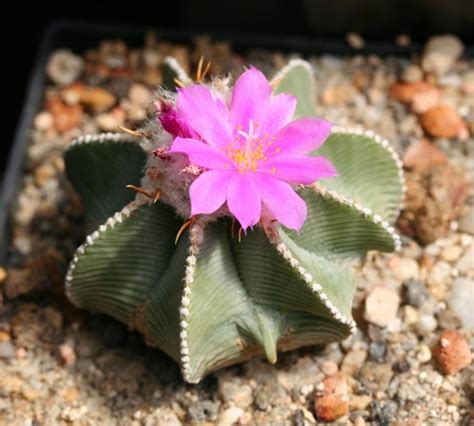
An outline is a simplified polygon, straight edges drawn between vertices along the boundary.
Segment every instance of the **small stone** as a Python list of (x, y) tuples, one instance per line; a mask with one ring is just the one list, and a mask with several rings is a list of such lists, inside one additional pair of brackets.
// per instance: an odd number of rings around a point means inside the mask
[(38, 130), (42, 132), (46, 132), (50, 130), (53, 126), (54, 122), (53, 117), (50, 113), (46, 111), (42, 111), (35, 117), (34, 122), (34, 127)]
[(336, 363), (332, 361), (326, 360), (322, 363), (321, 368), (322, 372), (327, 376), (331, 376), (337, 373), (338, 371), (338, 367)]
[(440, 370), (444, 374), (449, 375), (454, 374), (463, 369), (469, 366), (472, 360), (472, 356), (469, 345), (464, 337), (454, 330), (447, 330), (442, 333), (438, 342), (432, 352), (434, 358)]
[(69, 49), (58, 49), (49, 58), (46, 68), (47, 75), (52, 81), (60, 85), (68, 85), (75, 81), (80, 75), (83, 69), (84, 65), (82, 58), (74, 54)]
[(435, 318), (431, 315), (421, 315), (416, 327), (419, 334), (423, 336), (428, 336), (434, 332), (436, 330), (437, 326), (437, 322)]
[(417, 83), (423, 80), (423, 72), (420, 67), (414, 64), (410, 64), (403, 70), (402, 75), (401, 77), (404, 82), (409, 83)]
[(0, 284), (2, 284), (6, 281), (8, 274), (5, 268), (4, 268), (0, 266)]
[(221, 397), (224, 402), (228, 403), (232, 401), (239, 407), (244, 409), (250, 406), (253, 402), (252, 389), (248, 384), (242, 384), (241, 382), (231, 378), (225, 375), (222, 380), (219, 380), (219, 393)]
[(218, 413), (219, 409), (219, 403), (211, 400), (198, 400), (189, 407), (187, 414), (188, 419), (192, 424), (195, 423), (203, 422), (207, 420), (213, 421), (217, 420)]
[(452, 292), (448, 300), (448, 304), (452, 311), (458, 316), (462, 323), (463, 327), (469, 330), (474, 328), (474, 279), (459, 277), (454, 280)]
[(459, 259), (463, 253), (463, 248), (459, 246), (446, 246), (441, 252), (441, 258), (446, 261), (449, 262), (453, 262)]
[(466, 132), (466, 126), (464, 122), (454, 109), (448, 106), (436, 106), (429, 109), (420, 116), (420, 124), (427, 133), (435, 137), (454, 138), (459, 136)]
[(390, 365), (381, 363), (370, 362), (366, 362), (362, 368), (359, 377), (362, 384), (372, 391), (385, 391), (387, 388), (393, 375), (393, 372)]
[(407, 306), (404, 306), (402, 311), (403, 313), (403, 319), (404, 323), (408, 325), (412, 325), (418, 323), (419, 319), (419, 315), (417, 310), (410, 305), (405, 305)]
[(413, 259), (409, 258), (401, 258), (397, 266), (394, 270), (395, 275), (400, 281), (404, 282), (408, 280), (417, 280), (419, 276), (419, 266), (417, 262)]
[(474, 243), (471, 243), (468, 247), (465, 252), (456, 264), (456, 269), (462, 274), (468, 274), (472, 271), (474, 271)]
[(411, 105), (416, 97), (424, 94), (431, 93), (438, 90), (435, 86), (425, 82), (411, 83), (404, 83), (396, 82), (390, 87), (389, 92), (389, 96), (394, 99), (398, 101), (407, 105)]
[(369, 322), (381, 327), (385, 327), (396, 318), (397, 313), (400, 302), (400, 298), (396, 292), (387, 287), (381, 286), (374, 286), (365, 300), (365, 309), (364, 318)]
[(11, 342), (7, 341), (0, 341), (0, 358), (6, 359), (10, 359), (15, 357), (15, 348)]
[(58, 352), (62, 363), (67, 366), (71, 366), (75, 364), (76, 360), (76, 355), (74, 350), (72, 346), (66, 343), (62, 344), (58, 347)]
[(368, 407), (372, 400), (372, 397), (368, 395), (352, 395), (350, 398), (349, 405), (350, 411), (360, 411), (364, 410)]
[(462, 41), (457, 37), (453, 35), (444, 35), (431, 37), (425, 47), (421, 60), (421, 65), (424, 71), (440, 76), (448, 72), (460, 57), (464, 49)]
[(106, 90), (102, 88), (98, 87), (87, 87), (82, 91), (80, 100), (83, 105), (94, 113), (96, 114), (104, 112), (110, 109), (116, 102), (115, 96)]
[(383, 362), (385, 360), (385, 356), (387, 348), (385, 343), (383, 342), (379, 342), (375, 341), (377, 342), (371, 342), (369, 346), (369, 351), (370, 359), (373, 361), (379, 362)]
[(459, 231), (474, 235), (474, 206), (470, 206), (465, 208), (460, 218), (459, 219)]
[(424, 91), (419, 93), (416, 93), (413, 97), (410, 107), (412, 112), (416, 114), (422, 114), (430, 109), (439, 105), (441, 99), (441, 95), (438, 89), (433, 87), (429, 90)]
[(343, 398), (347, 398), (348, 394), (348, 389), (346, 377), (345, 375), (340, 373), (335, 374), (330, 376), (325, 377), (322, 382), (323, 386), (323, 395), (335, 395), (339, 396)]
[(426, 345), (421, 345), (418, 349), (417, 355), (416, 357), (418, 361), (422, 364), (426, 363), (430, 361), (432, 356), (430, 348)]
[(152, 95), (149, 89), (145, 85), (137, 83), (133, 83), (130, 87), (128, 94), (128, 98), (132, 104), (142, 107), (147, 107), (152, 101)]
[(435, 165), (446, 164), (448, 160), (445, 154), (441, 151), (432, 143), (426, 139), (422, 139), (408, 146), (403, 159), (404, 167), (411, 169), (416, 169), (420, 170), (427, 169)]
[(124, 110), (119, 107), (115, 107), (111, 112), (99, 114), (96, 118), (95, 121), (99, 129), (106, 132), (115, 132), (119, 130), (119, 126), (123, 126), (126, 118), (126, 114)]
[(244, 414), (244, 410), (238, 407), (230, 407), (221, 412), (218, 418), (218, 424), (221, 426), (232, 426), (239, 421), (240, 417)]
[(82, 108), (78, 105), (68, 105), (57, 98), (53, 98), (46, 102), (46, 107), (48, 111), (52, 116), (55, 129), (59, 132), (63, 133), (73, 129), (77, 127), (81, 121), (83, 116)]
[(344, 400), (339, 397), (335, 395), (322, 396), (324, 397), (317, 398), (315, 405), (315, 411), (318, 418), (322, 421), (326, 422), (330, 422), (335, 420), (343, 416), (349, 412), (349, 406), (348, 401)]
[(367, 351), (362, 349), (356, 349), (358, 350), (353, 350), (348, 353), (345, 357), (342, 363), (341, 368), (341, 372), (347, 376), (352, 376), (358, 373), (358, 372), (362, 367), (367, 357)]

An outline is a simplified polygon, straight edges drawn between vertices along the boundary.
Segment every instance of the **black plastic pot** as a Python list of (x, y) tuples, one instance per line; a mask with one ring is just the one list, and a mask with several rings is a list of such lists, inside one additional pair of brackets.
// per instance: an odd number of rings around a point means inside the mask
[[(19, 121), (8, 160), (0, 197), (0, 264), (5, 262), (9, 240), (9, 215), (15, 207), (16, 198), (21, 185), (25, 155), (29, 140), (29, 133), (34, 117), (41, 107), (44, 85), (46, 76), (44, 71), (47, 60), (51, 52), (60, 47), (67, 47), (78, 52), (96, 46), (99, 41), (109, 38), (125, 40), (131, 46), (142, 44), (146, 31), (155, 30), (161, 40), (191, 44), (196, 33), (191, 32), (175, 31), (170, 29), (158, 30), (150, 28), (125, 27), (121, 25), (99, 25), (80, 22), (61, 21), (52, 25), (45, 31), (32, 72), (27, 91), (21, 117)], [(368, 41), (364, 49), (355, 51), (342, 39), (331, 39), (269, 36), (237, 33), (210, 33), (212, 40), (225, 40), (230, 42), (236, 51), (244, 52), (249, 49), (261, 49), (298, 52), (304, 55), (327, 53), (336, 55), (367, 54), (408, 56), (419, 51), (421, 46), (413, 44), (408, 47), (403, 47), (390, 43)]]

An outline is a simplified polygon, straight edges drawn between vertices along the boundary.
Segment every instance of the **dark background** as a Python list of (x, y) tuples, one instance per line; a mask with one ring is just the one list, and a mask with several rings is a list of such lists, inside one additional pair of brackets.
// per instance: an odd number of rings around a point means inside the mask
[(80, 0), (53, 4), (42, 3), (35, 7), (26, 2), (16, 5), (10, 2), (8, 10), (2, 10), (1, 62), (2, 78), (2, 138), (0, 144), (0, 176), (3, 169), (23, 102), (26, 85), (35, 60), (35, 55), (44, 29), (53, 22), (65, 19), (92, 22), (112, 22), (156, 28), (174, 28), (200, 32), (213, 31), (247, 32), (288, 36), (292, 35), (310, 37), (343, 39), (347, 32), (354, 31), (371, 40), (384, 40), (392, 42), (399, 33), (409, 34), (413, 40), (422, 42), (432, 34), (449, 32), (459, 34), (466, 44), (474, 44), (474, 0), (237, 0), (233, 2), (211, 0), (133, 1), (129, 3)]

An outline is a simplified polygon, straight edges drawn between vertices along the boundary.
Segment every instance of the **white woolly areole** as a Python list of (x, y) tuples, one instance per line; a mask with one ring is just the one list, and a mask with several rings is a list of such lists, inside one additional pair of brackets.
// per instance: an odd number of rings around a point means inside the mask
[(179, 335), (180, 343), (180, 354), (182, 374), (186, 381), (192, 382), (191, 377), (190, 356), (188, 340), (188, 331), (189, 325), (188, 318), (190, 314), (189, 307), (191, 302), (192, 286), (194, 279), (194, 273), (200, 246), (203, 240), (203, 227), (198, 221), (189, 230), (190, 245), (188, 249), (188, 254), (186, 260), (183, 291), (181, 298), (181, 302), (179, 310), (180, 318), (180, 331)]

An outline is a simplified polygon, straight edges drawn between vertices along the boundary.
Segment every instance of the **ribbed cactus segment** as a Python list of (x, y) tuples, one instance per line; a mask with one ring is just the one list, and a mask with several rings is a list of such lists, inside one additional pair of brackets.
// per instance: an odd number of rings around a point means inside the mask
[[(356, 328), (351, 316), (351, 303), (356, 284), (353, 269), (369, 250), (393, 251), (401, 244), (391, 224), (397, 216), (403, 196), (403, 177), (400, 160), (387, 142), (370, 132), (335, 129), (326, 142), (314, 155), (323, 155), (335, 165), (339, 176), (297, 189), (308, 206), (308, 216), (302, 229), (298, 233), (281, 226), (264, 231), (259, 224), (239, 237), (229, 218), (208, 221), (200, 216), (175, 244), (175, 238), (185, 219), (160, 201), (135, 196), (125, 185), (139, 185), (148, 157), (137, 142), (129, 137), (110, 134), (98, 137), (84, 137), (70, 147), (65, 154), (67, 173), (85, 205), (87, 224), (96, 228), (77, 251), (66, 278), (67, 293), (71, 300), (81, 307), (106, 313), (142, 332), (147, 341), (163, 350), (180, 364), (185, 380), (194, 384), (211, 371), (263, 354), (273, 364), (280, 352), (307, 345), (322, 344), (347, 337)], [(314, 115), (314, 78), (310, 65), (302, 60), (294, 60), (273, 79), (274, 92), (292, 93), (298, 100), (297, 117)], [(175, 77), (186, 84), (190, 79), (174, 60), (166, 59), (165, 64), (167, 86), (174, 87)]]
[(89, 135), (76, 139), (66, 150), (64, 156), (67, 175), (79, 195), (84, 206), (87, 229), (91, 231), (95, 229), (117, 211), (121, 210), (125, 205), (134, 200), (135, 196), (134, 192), (126, 188), (127, 184), (139, 185), (146, 161), (146, 154), (134, 139), (125, 134), (113, 133), (106, 133), (101, 135), (93, 136)]

